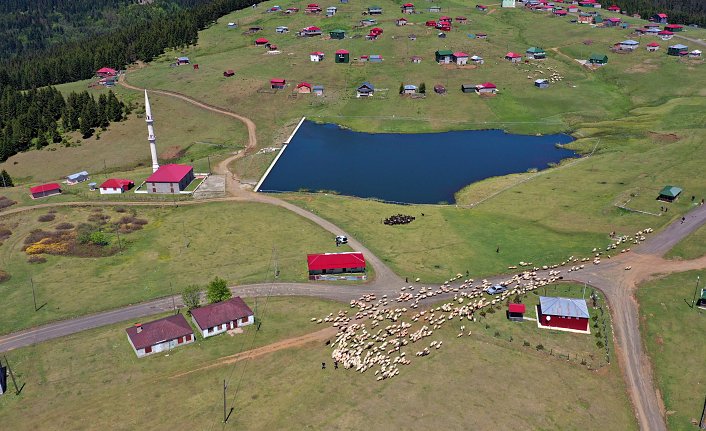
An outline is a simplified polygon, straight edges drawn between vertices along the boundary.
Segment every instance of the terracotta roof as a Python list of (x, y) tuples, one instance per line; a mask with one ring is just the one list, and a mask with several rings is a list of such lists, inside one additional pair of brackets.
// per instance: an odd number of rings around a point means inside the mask
[(193, 167), (188, 165), (174, 164), (167, 164), (159, 167), (159, 169), (147, 178), (145, 182), (168, 183), (179, 183), (187, 174), (193, 170)]
[(193, 334), (193, 330), (182, 314), (177, 314), (140, 325), (142, 330), (138, 333), (138, 324), (126, 329), (127, 334), (133, 345), (137, 350), (167, 341), (176, 339), (184, 336)]
[[(365, 259), (362, 253), (358, 252), (346, 252), (344, 253), (335, 253), (313, 254), (307, 255), (308, 267), (309, 270), (317, 270), (332, 269), (366, 267)], [(364, 83), (361, 87), (367, 85), (370, 89), (373, 86), (368, 83)]]
[(226, 323), (244, 318), (253, 315), (252, 311), (245, 302), (241, 298), (236, 296), (228, 300), (193, 309), (191, 313), (198, 326), (202, 329), (211, 328)]
[(45, 192), (49, 191), (60, 190), (60, 185), (57, 183), (46, 183), (48, 184), (44, 184), (30, 188), (30, 191), (32, 194)]

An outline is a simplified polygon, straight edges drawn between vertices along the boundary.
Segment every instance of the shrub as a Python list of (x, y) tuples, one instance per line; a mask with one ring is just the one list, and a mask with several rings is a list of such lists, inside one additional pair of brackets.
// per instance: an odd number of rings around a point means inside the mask
[(54, 228), (57, 230), (70, 230), (74, 228), (75, 227), (73, 224), (66, 222), (62, 222), (64, 223), (61, 223)]
[(493, 307), (491, 307), (488, 309), (488, 313), (493, 314), (495, 313), (495, 308)]
[(228, 288), (226, 280), (216, 277), (209, 284), (207, 288), (207, 296), (209, 303), (214, 303), (223, 301), (231, 298), (232, 294)]
[(604, 347), (604, 343), (600, 340), (597, 340), (596, 345), (598, 348), (602, 348)]
[(500, 333), (499, 331), (495, 331), (494, 336), (496, 337), (500, 337)]
[(32, 255), (28, 257), (27, 262), (31, 264), (36, 264), (45, 263), (47, 259), (42, 256), (34, 255)]
[(1, 270), (0, 271), (0, 283), (7, 281), (11, 278), (10, 274), (5, 271)]
[(7, 198), (8, 197), (2, 196), (0, 196), (0, 209), (3, 209), (11, 206), (17, 203), (17, 202)]
[(528, 347), (530, 346), (530, 343), (526, 340), (523, 341), (523, 346)]
[(40, 216), (38, 219), (39, 222), (49, 222), (55, 220), (55, 215), (50, 213), (51, 214), (45, 214)]
[(110, 243), (109, 239), (106, 234), (100, 231), (95, 231), (90, 234), (89, 241), (93, 244), (100, 246), (106, 246)]
[(0, 226), (0, 241), (3, 241), (10, 237), (12, 233), (12, 231), (8, 228), (4, 226)]
[(543, 350), (544, 350), (544, 346), (541, 344), (537, 344), (536, 346), (536, 350), (540, 351)]

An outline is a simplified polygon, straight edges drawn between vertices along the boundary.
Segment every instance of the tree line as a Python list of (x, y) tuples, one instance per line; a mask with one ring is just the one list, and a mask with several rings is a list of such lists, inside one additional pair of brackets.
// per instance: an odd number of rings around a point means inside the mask
[(13, 155), (33, 148), (40, 149), (52, 143), (62, 143), (62, 133), (79, 130), (84, 138), (90, 137), (97, 128), (106, 129), (110, 123), (123, 120), (129, 112), (129, 107), (119, 100), (112, 91), (100, 95), (97, 100), (86, 91), (79, 93), (72, 92), (65, 98), (59, 91), (52, 87), (24, 91), (20, 91), (9, 86), (5, 86), (0, 89), (0, 161), (4, 161)]
[(608, 3), (617, 5), (629, 15), (638, 13), (644, 20), (658, 13), (666, 13), (669, 17), (669, 23), (692, 24), (696, 24), (700, 26), (706, 26), (706, 1), (702, 0), (614, 0)]
[[(160, 11), (153, 13), (145, 12), (135, 18), (123, 23), (113, 31), (86, 39), (58, 44), (12, 57), (4, 57), (0, 62), (0, 88), (9, 85), (18, 89), (28, 89), (91, 78), (97, 69), (105, 66), (120, 69), (131, 63), (138, 61), (150, 61), (164, 52), (166, 48), (177, 49), (196, 43), (199, 30), (204, 29), (218, 18), (232, 11), (248, 7), (258, 2), (258, 0), (171, 0), (181, 7), (177, 9), (156, 9), (161, 3), (141, 7), (140, 11)], [(11, 0), (20, 4), (20, 0)]]

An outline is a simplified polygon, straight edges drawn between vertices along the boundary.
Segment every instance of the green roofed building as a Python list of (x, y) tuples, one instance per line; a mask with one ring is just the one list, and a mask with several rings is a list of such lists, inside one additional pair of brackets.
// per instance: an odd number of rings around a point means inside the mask
[(340, 29), (336, 29), (329, 32), (331, 38), (334, 39), (344, 39), (345, 37), (345, 31)]
[(526, 54), (528, 58), (537, 59), (542, 59), (546, 58), (546, 53), (543, 49), (536, 47), (529, 47), (531, 48), (527, 49)]
[(659, 195), (657, 199), (667, 202), (672, 202), (677, 199), (680, 194), (682, 193), (682, 189), (679, 187), (668, 185), (661, 190)]
[(436, 61), (440, 64), (449, 64), (452, 62), (453, 52), (450, 50), (436, 50), (435, 55)]
[(589, 58), (589, 63), (592, 64), (599, 64), (603, 65), (608, 63), (608, 59), (607, 55), (596, 54), (592, 54)]

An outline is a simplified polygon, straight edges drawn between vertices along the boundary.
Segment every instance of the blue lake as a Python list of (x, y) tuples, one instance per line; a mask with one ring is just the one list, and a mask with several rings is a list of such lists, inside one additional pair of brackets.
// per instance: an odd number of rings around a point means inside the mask
[(417, 134), (375, 134), (355, 132), (333, 124), (321, 124), (305, 121), (258, 190), (265, 192), (306, 191), (334, 191), (341, 194), (396, 202), (423, 203), (455, 202), (454, 193), (472, 183), (491, 177), (524, 172), (531, 168), (544, 169), (550, 163), (577, 156), (573, 151), (554, 146), (574, 141), (571, 136), (564, 134), (537, 136), (507, 134), (500, 130), (469, 131)]

